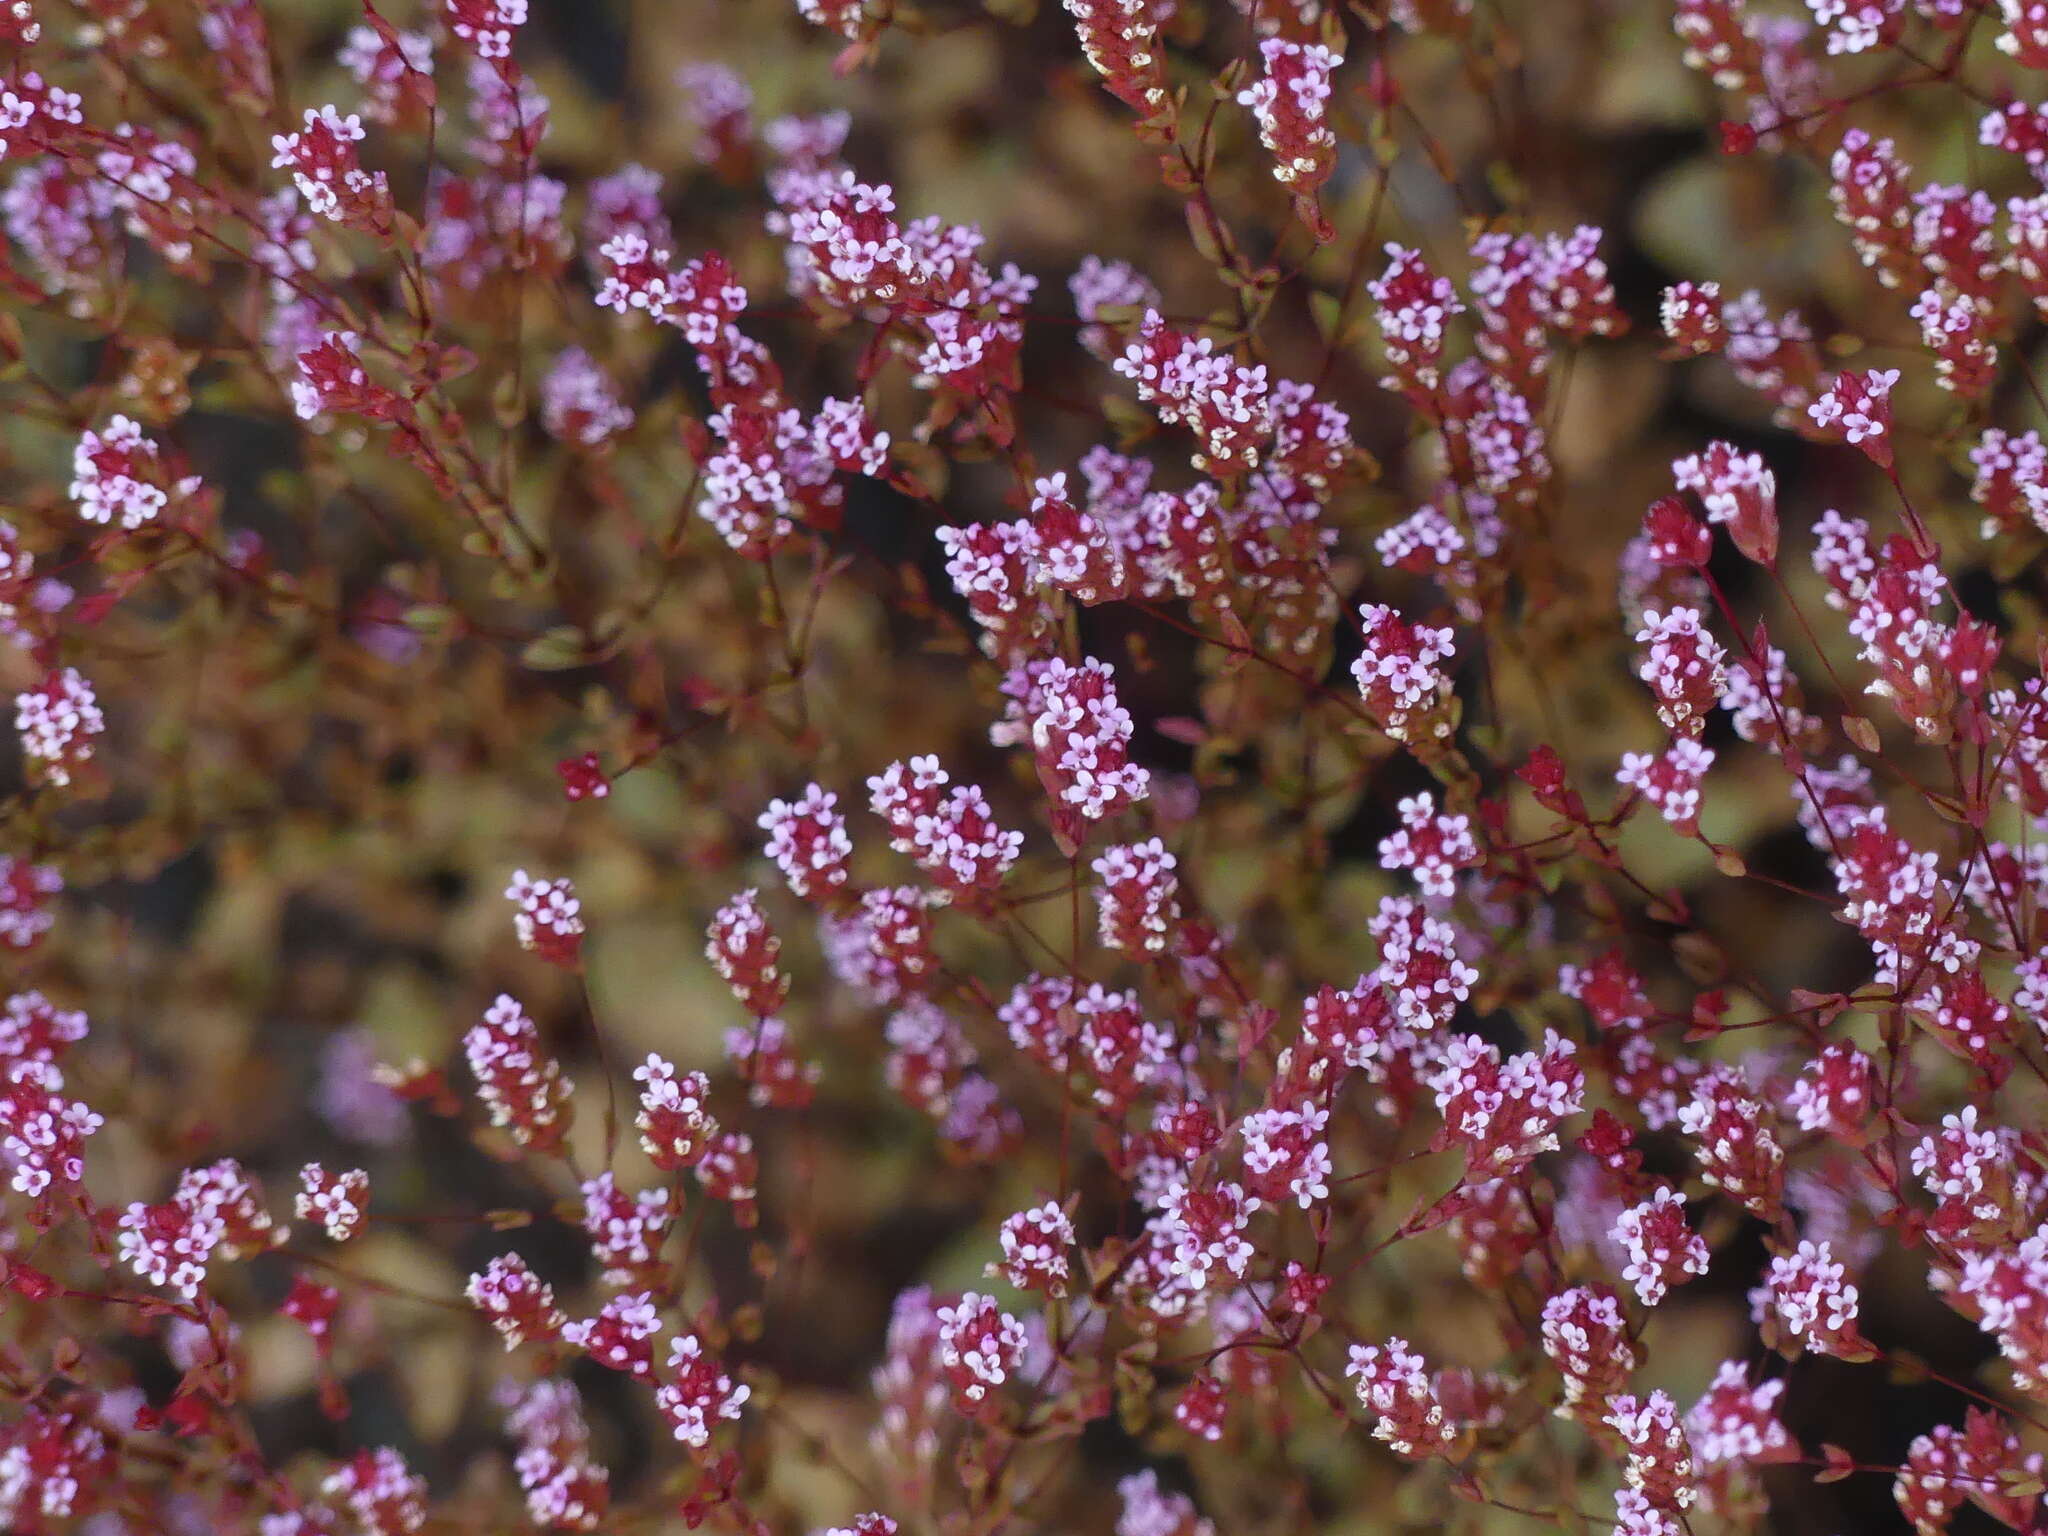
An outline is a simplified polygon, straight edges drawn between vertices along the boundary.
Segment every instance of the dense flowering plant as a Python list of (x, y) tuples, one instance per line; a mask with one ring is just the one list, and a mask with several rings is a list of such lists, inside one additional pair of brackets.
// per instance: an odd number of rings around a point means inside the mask
[(527, 1530), (925, 1536), (1410, 1530), (2048, 1532), (2048, 830), (2048, 4), (2018, 0), (676, 0), (0, 0), (0, 660), (16, 723), (0, 784), (0, 1529), (28, 1536), (375, 1536)]

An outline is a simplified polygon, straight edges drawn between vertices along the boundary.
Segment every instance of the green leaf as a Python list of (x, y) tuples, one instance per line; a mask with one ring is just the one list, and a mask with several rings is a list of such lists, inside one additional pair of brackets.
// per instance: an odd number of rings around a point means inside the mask
[(405, 626), (417, 633), (431, 637), (444, 638), (453, 632), (457, 620), (453, 610), (444, 605), (420, 604), (408, 608), (402, 617)]
[(569, 669), (583, 664), (587, 655), (587, 645), (582, 631), (574, 626), (558, 626), (549, 630), (528, 644), (522, 652), (522, 661), (530, 668), (543, 671)]

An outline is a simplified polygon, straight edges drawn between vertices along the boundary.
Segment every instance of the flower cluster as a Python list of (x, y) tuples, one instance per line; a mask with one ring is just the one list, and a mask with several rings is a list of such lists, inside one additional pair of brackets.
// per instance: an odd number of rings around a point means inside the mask
[(1275, 159), (1274, 176), (1294, 193), (1297, 207), (1319, 238), (1328, 239), (1333, 233), (1316, 205), (1317, 192), (1333, 168), (1338, 141), (1325, 122), (1332, 75), (1343, 63), (1342, 57), (1324, 45), (1305, 45), (1285, 38), (1267, 38), (1259, 44), (1265, 75), (1238, 93), (1237, 103), (1250, 109), (1258, 119), (1262, 143)]
[(1150, 794), (1150, 776), (1144, 768), (1129, 761), (1128, 746), (1135, 728), (1131, 717), (1119, 702), (1113, 669), (1092, 657), (1075, 666), (1054, 656), (1036, 679), (1037, 708), (1029, 727), (1040, 779), (1069, 820), (1097, 821)]
[(2048, 1531), (2048, 654), (2040, 640), (2048, 487), (2034, 360), (2048, 304), (2048, 5), (2040, 0), (1363, 0), (1068, 0), (1056, 26), (1020, 7), (755, 0), (549, 11), (515, 0), (369, 5), (327, 30), (252, 0), (0, 0), (0, 641), (19, 737), (0, 801), (0, 1530), (374, 1536), (499, 1529), (998, 1533), (1078, 1521), (1129, 1536), (1211, 1536), (1372, 1509), (1368, 1523), (1731, 1536), (1770, 1530)]
[(501, 993), (476, 1025), (463, 1037), (464, 1049), (481, 1098), (494, 1125), (505, 1127), (520, 1143), (545, 1147), (556, 1143), (565, 1128), (573, 1085), (563, 1077), (559, 1063), (543, 1047), (537, 1027), (515, 998)]
[(504, 896), (515, 905), (514, 924), (520, 946), (556, 964), (572, 966), (576, 963), (585, 927), (580, 914), (580, 904), (568, 879), (534, 879), (521, 869), (515, 872)]
[(295, 1201), (295, 1215), (301, 1220), (318, 1222), (330, 1239), (336, 1242), (346, 1241), (355, 1235), (367, 1217), (369, 1175), (359, 1168), (331, 1175), (318, 1163), (310, 1163), (301, 1170), (302, 1188)]
[(384, 173), (364, 170), (356, 147), (366, 136), (359, 114), (342, 115), (331, 105), (305, 111), (301, 130), (272, 136), (273, 168), (286, 169), (310, 212), (348, 226), (381, 233), (388, 228), (391, 216), (391, 194)]
[(75, 668), (67, 667), (52, 672), (40, 685), (16, 694), (16, 724), (22, 751), (34, 772), (54, 787), (68, 786), (77, 772), (94, 757), (96, 740), (107, 728), (94, 689)]

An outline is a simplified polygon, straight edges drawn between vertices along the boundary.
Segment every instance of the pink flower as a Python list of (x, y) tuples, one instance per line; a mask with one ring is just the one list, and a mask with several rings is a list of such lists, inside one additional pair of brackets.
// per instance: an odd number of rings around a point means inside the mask
[(1376, 1416), (1372, 1434), (1400, 1457), (1420, 1462), (1445, 1453), (1455, 1444), (1461, 1426), (1445, 1411), (1422, 1356), (1411, 1351), (1405, 1339), (1390, 1338), (1384, 1346), (1353, 1346), (1345, 1374), (1353, 1380), (1361, 1404)]
[(672, 1338), (666, 1367), (670, 1378), (657, 1389), (656, 1403), (678, 1441), (696, 1448), (705, 1445), (716, 1423), (737, 1421), (752, 1389), (743, 1384), (735, 1384), (717, 1359), (708, 1353), (695, 1335), (684, 1333)]
[(1827, 391), (1809, 407), (1807, 414), (1818, 428), (1864, 450), (1865, 455), (1882, 468), (1889, 469), (1892, 463), (1890, 395), (1900, 376), (1898, 369), (1839, 373)]
[(272, 135), (273, 168), (287, 169), (311, 213), (367, 232), (382, 233), (388, 228), (392, 211), (390, 192), (383, 172), (367, 172), (360, 164), (355, 146), (366, 137), (358, 114), (341, 115), (332, 105), (306, 110), (300, 132)]
[(567, 1318), (555, 1305), (552, 1289), (536, 1277), (517, 1254), (493, 1259), (485, 1270), (470, 1277), (464, 1295), (491, 1321), (508, 1351), (525, 1342), (557, 1338)]
[(1067, 1254), (1076, 1241), (1072, 1222), (1058, 1204), (1049, 1201), (1037, 1207), (1015, 1213), (1004, 1221), (998, 1233), (1003, 1257), (999, 1264), (990, 1266), (991, 1273), (1000, 1272), (1006, 1281), (1021, 1290), (1037, 1291), (1054, 1298), (1066, 1295), (1069, 1270)]
[(105, 722), (92, 686), (72, 667), (51, 672), (40, 686), (16, 694), (16, 725), (23, 753), (35, 775), (60, 788), (71, 784), (74, 774), (95, 756), (95, 739), (104, 732)]
[(302, 1220), (318, 1220), (332, 1241), (346, 1242), (359, 1231), (368, 1214), (369, 1175), (360, 1168), (331, 1174), (318, 1163), (308, 1163), (300, 1173), (302, 1188), (295, 1201), (295, 1215)]
[(521, 1144), (545, 1151), (557, 1145), (567, 1126), (573, 1085), (562, 1076), (560, 1066), (541, 1044), (537, 1028), (514, 998), (501, 993), (478, 1023), (464, 1036), (464, 1049), (482, 1099), (493, 1124), (505, 1128)]
[(1437, 814), (1433, 798), (1426, 792), (1403, 798), (1397, 806), (1403, 827), (1379, 842), (1380, 866), (1390, 870), (1410, 870), (1424, 895), (1449, 898), (1455, 890), (1454, 877), (1458, 871), (1479, 863), (1480, 853), (1468, 817), (1462, 814)]
[(1072, 821), (1095, 821), (1150, 794), (1150, 777), (1146, 770), (1130, 762), (1126, 751), (1135, 727), (1118, 700), (1111, 667), (1090, 657), (1077, 667), (1053, 657), (1040, 680), (1040, 707), (1032, 722), (1031, 735), (1042, 782)]
[(793, 893), (807, 899), (823, 898), (844, 886), (849, 875), (845, 864), (853, 849), (842, 815), (836, 810), (838, 796), (810, 783), (796, 802), (773, 799), (757, 823), (769, 836), (766, 853), (780, 867)]
[(1266, 75), (1238, 92), (1237, 104), (1251, 108), (1259, 123), (1261, 141), (1274, 158), (1273, 175), (1294, 194), (1297, 208), (1320, 240), (1332, 237), (1329, 227), (1316, 208), (1316, 194), (1334, 166), (1337, 142), (1325, 121), (1327, 102), (1332, 94), (1331, 77), (1344, 59), (1326, 46), (1268, 37), (1259, 44)]
[(976, 1417), (992, 1405), (991, 1391), (1005, 1385), (1022, 1364), (1026, 1341), (1023, 1327), (1017, 1319), (999, 1310), (993, 1298), (968, 1291), (953, 1305), (937, 1309), (937, 1358), (942, 1372), (951, 1387), (956, 1405), (963, 1414)]
[(1667, 1186), (1660, 1186), (1650, 1198), (1623, 1212), (1616, 1221), (1612, 1235), (1625, 1249), (1630, 1260), (1623, 1274), (1645, 1306), (1657, 1306), (1671, 1287), (1707, 1272), (1709, 1254), (1705, 1242), (1685, 1223), (1684, 1198)]
[(1758, 1310), (1770, 1309), (1788, 1341), (1827, 1354), (1852, 1359), (1868, 1357), (1869, 1347), (1857, 1328), (1858, 1290), (1846, 1282), (1844, 1266), (1833, 1259), (1830, 1243), (1801, 1241), (1794, 1253), (1772, 1259), (1766, 1284), (1753, 1299)]

